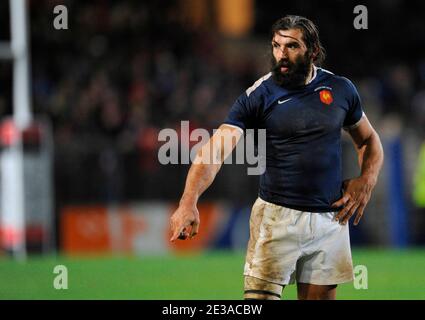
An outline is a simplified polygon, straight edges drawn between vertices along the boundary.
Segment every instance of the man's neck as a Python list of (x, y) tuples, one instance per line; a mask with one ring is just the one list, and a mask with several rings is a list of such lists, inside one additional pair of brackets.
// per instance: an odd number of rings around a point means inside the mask
[(306, 79), (305, 84), (305, 85), (309, 84), (312, 80), (314, 76), (315, 72), (314, 64), (311, 64), (309, 73)]

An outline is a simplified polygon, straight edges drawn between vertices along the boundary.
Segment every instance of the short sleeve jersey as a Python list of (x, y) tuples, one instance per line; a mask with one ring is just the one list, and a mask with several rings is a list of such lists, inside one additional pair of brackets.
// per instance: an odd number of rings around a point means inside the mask
[(352, 81), (315, 66), (312, 80), (306, 85), (295, 90), (288, 90), (277, 85), (272, 78), (270, 73), (259, 79), (236, 100), (224, 122), (242, 129), (266, 129), (266, 169), (260, 178), (259, 196), (264, 200), (301, 211), (318, 212), (337, 211), (330, 205), (342, 196), (342, 183), (341, 130), (356, 127), (364, 114), (359, 95)]

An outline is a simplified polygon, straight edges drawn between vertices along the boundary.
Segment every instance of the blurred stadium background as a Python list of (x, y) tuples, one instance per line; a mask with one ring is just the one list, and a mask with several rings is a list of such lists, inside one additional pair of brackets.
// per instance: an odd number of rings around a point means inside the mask
[[(158, 132), (165, 127), (180, 130), (180, 120), (190, 120), (190, 129), (205, 128), (211, 131), (219, 126), (235, 99), (268, 69), (269, 28), (274, 21), (285, 14), (299, 14), (312, 19), (318, 26), (327, 54), (325, 68), (352, 79), (359, 89), (365, 110), (381, 137), (385, 149), (386, 161), (372, 199), (359, 226), (350, 228), (354, 263), (368, 267), (368, 290), (355, 290), (352, 284), (340, 286), (339, 299), (425, 299), (425, 80), (425, 1), (363, 1), (369, 16), (367, 31), (353, 28), (355, 1), (330, 1), (188, 0), (114, 1), (30, 0), (28, 4), (28, 21), (32, 120), (20, 129), (13, 117), (13, 79), (14, 65), (10, 59), (0, 60), (0, 240), (0, 299), (240, 299), (242, 295), (242, 273), (250, 209), (256, 197), (258, 177), (247, 176), (245, 165), (225, 165), (211, 188), (205, 193), (199, 206), (201, 214), (201, 232), (195, 240), (169, 244), (168, 220), (176, 206), (184, 186), (188, 165), (160, 165), (158, 158)], [(11, 41), (10, 1), (0, 0), (0, 49), (7, 53), (4, 44)], [(344, 135), (344, 176), (351, 177), (358, 173), (356, 156), (350, 140)], [(55, 290), (53, 268), (60, 264), (68, 266), (68, 290)], [(68, 30), (56, 30), (53, 25), (55, 5), (65, 5), (68, 10)], [(17, 177), (23, 181), (23, 198), (18, 203), (14, 197)], [(20, 147), (23, 151), (21, 176), (14, 163)], [(14, 218), (20, 209), (24, 213), (25, 226)], [(286, 298), (295, 299), (294, 287), (287, 289)], [(181, 131), (181, 139), (188, 139)]]

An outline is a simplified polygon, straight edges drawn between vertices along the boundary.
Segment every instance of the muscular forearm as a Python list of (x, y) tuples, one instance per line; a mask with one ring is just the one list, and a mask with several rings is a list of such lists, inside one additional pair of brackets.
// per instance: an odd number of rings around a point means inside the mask
[(187, 177), (184, 192), (179, 204), (195, 205), (202, 194), (212, 183), (214, 180), (216, 175), (220, 169), (221, 164), (204, 164), (192, 164)]
[(375, 186), (383, 161), (383, 151), (381, 143), (378, 135), (375, 131), (364, 143), (359, 152), (359, 163), (361, 170), (361, 176), (371, 181)]
[(356, 218), (353, 225), (357, 225), (363, 215), (364, 210), (371, 196), (371, 192), (376, 184), (380, 169), (381, 169), (383, 161), (383, 152), (381, 143), (379, 137), (373, 129), (368, 136), (364, 139), (361, 138), (361, 134), (354, 134), (352, 135), (356, 144), (358, 155), (359, 164), (361, 169), (361, 176), (357, 178), (345, 180), (344, 183), (344, 196), (331, 205), (336, 208), (342, 206), (343, 206), (335, 217), (341, 224), (345, 225), (353, 214), (357, 212)]
[(236, 128), (227, 128), (226, 125), (221, 125), (212, 138), (199, 150), (195, 159), (189, 171), (187, 178), (183, 195), (180, 201), (180, 205), (185, 205), (194, 206), (204, 191), (212, 184), (226, 157), (229, 156), (241, 137), (241, 133)]
[(178, 239), (185, 239), (194, 237), (198, 232), (200, 223), (199, 212), (197, 209), (197, 202), (202, 193), (210, 186), (213, 181), (223, 162), (222, 154), (225, 146), (217, 143), (217, 134), (205, 144), (198, 153), (189, 171), (186, 181), (185, 189), (182, 197), (179, 206), (170, 219), (172, 234), (171, 241)]

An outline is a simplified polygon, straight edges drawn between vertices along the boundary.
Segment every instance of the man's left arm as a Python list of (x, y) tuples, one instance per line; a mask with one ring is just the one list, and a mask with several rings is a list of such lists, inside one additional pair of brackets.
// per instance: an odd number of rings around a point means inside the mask
[(384, 156), (381, 142), (379, 137), (364, 114), (357, 126), (348, 130), (348, 132), (353, 140), (358, 154), (359, 165), (361, 169), (361, 173), (359, 177), (344, 181), (344, 193), (342, 198), (331, 205), (334, 207), (343, 207), (334, 218), (342, 224), (346, 224), (356, 211), (357, 214), (353, 225), (357, 225), (363, 215), (364, 210), (371, 196), (372, 191), (377, 182), (378, 176), (383, 163)]

